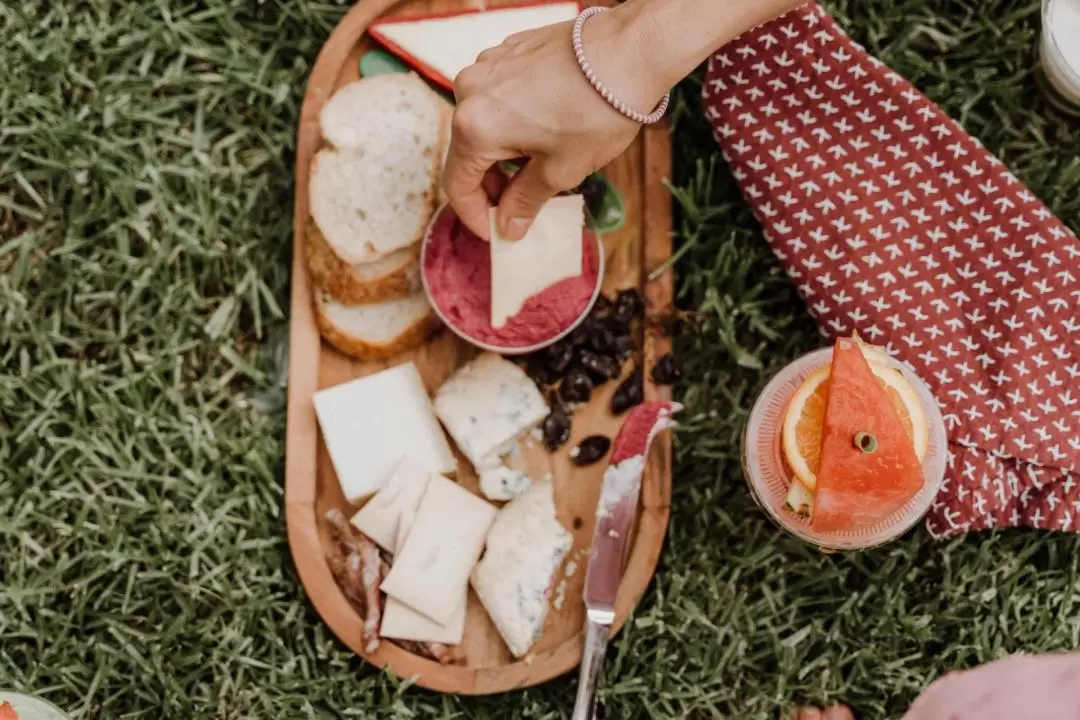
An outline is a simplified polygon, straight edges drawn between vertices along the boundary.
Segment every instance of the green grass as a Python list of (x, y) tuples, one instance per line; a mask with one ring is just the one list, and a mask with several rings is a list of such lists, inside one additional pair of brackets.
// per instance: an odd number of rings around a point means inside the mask
[[(566, 718), (573, 698), (573, 679), (502, 697), (471, 700), (406, 689), (371, 671), (332, 638), (307, 603), (291, 566), (282, 526), (282, 348), (286, 319), (294, 130), (307, 72), (344, 7), (297, 0), (7, 0), (0, 10), (0, 685), (39, 692), (86, 719), (409, 718)], [(865, 719), (898, 716), (920, 689), (942, 672), (1014, 652), (1080, 646), (1080, 539), (1012, 532), (933, 544), (922, 531), (879, 551), (854, 557), (823, 556), (775, 532), (748, 499), (738, 468), (738, 438), (750, 402), (770, 372), (820, 341), (765, 246), (696, 113), (697, 82), (688, 80), (676, 104), (681, 305), (700, 311), (701, 324), (678, 342), (686, 372), (687, 427), (678, 437), (677, 483), (670, 535), (657, 580), (610, 654), (603, 698), (609, 718), (774, 718), (794, 701), (837, 699), (851, 702)], [(1072, 225), (1080, 226), (1080, 132), (1049, 117), (1031, 74), (1039, 15), (1035, 0), (865, 0), (837, 6), (854, 34), (958, 117)]]

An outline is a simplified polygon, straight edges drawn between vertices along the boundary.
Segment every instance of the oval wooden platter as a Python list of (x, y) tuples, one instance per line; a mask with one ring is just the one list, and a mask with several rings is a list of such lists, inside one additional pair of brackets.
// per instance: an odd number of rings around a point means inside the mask
[[(298, 132), (286, 456), (286, 516), (289, 542), (299, 577), (317, 612), (341, 641), (372, 664), (432, 690), (475, 695), (505, 692), (541, 683), (573, 670), (580, 662), (583, 646), (584, 609), (581, 596), (604, 462), (578, 469), (568, 460), (567, 451), (588, 434), (601, 433), (613, 436), (622, 422), (607, 412), (615, 381), (597, 389), (589, 406), (575, 414), (572, 440), (546, 460), (552, 469), (559, 520), (574, 536), (574, 547), (562, 569), (566, 577), (564, 601), (549, 613), (544, 633), (527, 658), (515, 662), (474, 594), (470, 589), (465, 638), (459, 649), (464, 664), (442, 665), (408, 652), (385, 639), (374, 653), (363, 652), (362, 620), (336, 585), (324, 556), (330, 542), (323, 518), (329, 508), (348, 510), (316, 422), (312, 398), (317, 391), (410, 359), (416, 364), (431, 394), (477, 351), (443, 329), (422, 347), (382, 363), (360, 363), (338, 353), (320, 339), (311, 304), (312, 289), (305, 259), (309, 164), (320, 143), (319, 110), (338, 87), (358, 78), (359, 59), (372, 45), (364, 32), (369, 23), (383, 14), (412, 15), (476, 7), (456, 0), (360, 0), (342, 20), (319, 55), (308, 84)], [(647, 128), (625, 154), (603, 171), (622, 194), (627, 215), (620, 229), (604, 236), (606, 260), (605, 293), (612, 294), (620, 288), (640, 287), (646, 296), (649, 319), (660, 320), (672, 311), (672, 277), (669, 269), (650, 282), (647, 276), (671, 257), (671, 199), (661, 182), (670, 175), (671, 156), (668, 129), (663, 124)], [(660, 554), (668, 520), (671, 491), (671, 448), (667, 433), (655, 442), (643, 483), (640, 512), (617, 604), (617, 631), (650, 582)], [(670, 350), (670, 341), (647, 321), (638, 361), (650, 370), (656, 359)], [(463, 486), (477, 492), (477, 478), (461, 455), (458, 479)], [(669, 399), (670, 389), (653, 385), (646, 371), (645, 399)]]

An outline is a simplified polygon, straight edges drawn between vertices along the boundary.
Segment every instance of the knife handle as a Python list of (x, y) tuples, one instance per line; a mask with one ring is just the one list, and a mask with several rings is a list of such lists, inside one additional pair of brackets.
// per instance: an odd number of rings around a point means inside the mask
[(581, 664), (578, 688), (572, 720), (594, 720), (597, 705), (596, 692), (611, 631), (610, 625), (599, 623), (590, 619), (586, 621), (583, 659)]

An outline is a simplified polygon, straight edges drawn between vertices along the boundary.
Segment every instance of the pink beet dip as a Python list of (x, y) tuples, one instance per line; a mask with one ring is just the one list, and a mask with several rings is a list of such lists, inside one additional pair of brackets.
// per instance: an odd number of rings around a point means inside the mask
[(485, 345), (508, 349), (530, 348), (553, 341), (573, 327), (588, 311), (595, 297), (599, 276), (596, 237), (585, 231), (583, 238), (583, 275), (562, 281), (527, 300), (523, 308), (498, 329), (491, 326), (491, 274), (490, 251), (488, 243), (471, 232), (458, 218), (449, 205), (441, 209), (431, 225), (422, 258), (422, 271), (430, 300), (443, 320), (461, 335)]

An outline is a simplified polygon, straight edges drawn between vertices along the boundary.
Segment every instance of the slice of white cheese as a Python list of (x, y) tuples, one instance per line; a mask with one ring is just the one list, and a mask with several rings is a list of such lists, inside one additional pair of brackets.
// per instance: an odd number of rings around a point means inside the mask
[(483, 548), (484, 539), (497, 511), (489, 503), (442, 476), (435, 476), (430, 479), (412, 528), (381, 586), (383, 592), (443, 626), (448, 625), (460, 606), (467, 589), (469, 577)]
[(462, 69), (474, 63), (482, 51), (499, 45), (512, 34), (545, 26), (573, 20), (580, 10), (576, 2), (559, 2), (518, 8), (495, 8), (479, 12), (471, 12), (443, 17), (411, 19), (390, 19), (371, 24), (369, 32), (408, 62), (417, 63), (442, 76), (450, 85)]
[(352, 517), (351, 524), (388, 552), (395, 552), (398, 547), (396, 543), (402, 518), (407, 515), (410, 519), (415, 513), (423, 496), (432, 473), (406, 455), (399, 463), (383, 488)]
[(549, 409), (537, 387), (520, 367), (496, 354), (483, 353), (458, 370), (436, 393), (434, 405), (437, 415), (459, 448), (475, 468), (490, 467), (495, 459), (505, 454), (516, 437), (541, 422), (549, 414)]
[(487, 536), (485, 553), (474, 572), (470, 582), (514, 657), (523, 657), (543, 632), (554, 577), (572, 545), (572, 535), (557, 521), (552, 480), (546, 478), (534, 484), (500, 511)]
[(495, 207), (490, 212), (491, 300), (491, 323), (494, 328), (502, 327), (508, 319), (520, 312), (528, 299), (561, 281), (582, 275), (583, 269), (583, 248), (584, 200), (581, 194), (554, 197), (544, 205), (524, 237), (517, 241), (504, 240), (498, 233)]
[(313, 401), (326, 446), (345, 497), (351, 504), (358, 505), (383, 487), (403, 457), (407, 456), (430, 473), (452, 474), (456, 469), (455, 458), (433, 413), (432, 406), (416, 367), (409, 362), (314, 393)]
[[(433, 642), (451, 645), (459, 644), (463, 638), (466, 615), (467, 591), (462, 595), (458, 607), (446, 625), (441, 625), (394, 598), (387, 597), (379, 634), (386, 638), (424, 642)], [(397, 541), (395, 545), (395, 552), (400, 552), (415, 521), (415, 513), (403, 513), (398, 526)]]

